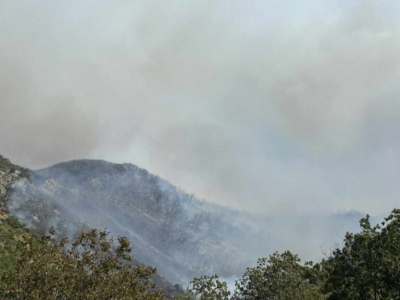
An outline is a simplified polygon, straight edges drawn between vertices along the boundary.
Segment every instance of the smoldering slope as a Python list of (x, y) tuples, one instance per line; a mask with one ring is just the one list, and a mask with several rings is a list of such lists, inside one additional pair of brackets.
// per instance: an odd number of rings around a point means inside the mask
[[(354, 1), (350, 3), (321, 1), (233, 1), (169, 2), (164, 4), (154, 1), (121, 1), (110, 3), (94, 1), (3, 1), (0, 13), (0, 88), (1, 92), (0, 127), (1, 152), (17, 163), (35, 168), (74, 158), (97, 157), (116, 162), (133, 162), (163, 177), (209, 201), (284, 219), (295, 237), (295, 219), (310, 215), (324, 215), (332, 212), (358, 210), (372, 214), (388, 213), (397, 203), (399, 193), (398, 177), (400, 147), (397, 130), (400, 124), (399, 79), (400, 57), (399, 5), (392, 1)], [(304, 230), (299, 236), (309, 234)]]
[(125, 235), (132, 241), (134, 257), (143, 263), (157, 267), (159, 273), (172, 282), (186, 286), (192, 278), (204, 275), (219, 274), (231, 283), (242, 275), (248, 266), (253, 266), (258, 258), (267, 256), (276, 251), (290, 250), (299, 254), (303, 260), (318, 260), (339, 246), (346, 230), (356, 230), (360, 214), (356, 213), (308, 215), (304, 216), (281, 215), (276, 217), (237, 211), (221, 206), (202, 201), (178, 189), (166, 181), (130, 164), (118, 165), (100, 161), (81, 160), (59, 164), (47, 169), (36, 171), (32, 174), (32, 183), (22, 179), (14, 184), (13, 195), (9, 203), (10, 213), (26, 225), (45, 232), (53, 225), (59, 232), (72, 238), (82, 226), (102, 229), (106, 228), (114, 237)]

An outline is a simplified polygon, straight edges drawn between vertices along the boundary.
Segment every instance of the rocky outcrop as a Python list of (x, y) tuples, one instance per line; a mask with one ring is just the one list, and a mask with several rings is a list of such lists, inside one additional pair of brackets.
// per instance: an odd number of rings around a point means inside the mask
[(24, 178), (30, 181), (30, 170), (21, 167), (13, 164), (7, 159), (0, 155), (0, 211), (5, 211), (7, 206), (6, 204), (9, 199), (11, 192), (13, 184), (20, 179)]
[(7, 201), (9, 194), (9, 193), (14, 182), (21, 177), (21, 173), (19, 170), (7, 169), (2, 169), (4, 170), (0, 170), (0, 209), (4, 211), (5, 204)]

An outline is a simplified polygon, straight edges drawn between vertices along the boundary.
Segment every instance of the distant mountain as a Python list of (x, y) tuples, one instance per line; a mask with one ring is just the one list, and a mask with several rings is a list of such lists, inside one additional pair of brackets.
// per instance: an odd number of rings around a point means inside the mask
[[(55, 165), (49, 168), (32, 172), (32, 184), (25, 180), (20, 181), (14, 185), (14, 193), (9, 205), (11, 213), (24, 223), (45, 232), (50, 226), (54, 226), (63, 233), (72, 234), (83, 227), (107, 228), (113, 236), (124, 235), (129, 237), (134, 247), (134, 255), (137, 260), (157, 267), (160, 273), (172, 281), (182, 283), (199, 274), (218, 273), (224, 275), (240, 274), (250, 262), (250, 256), (231, 240), (223, 239), (224, 231), (229, 230), (235, 231), (237, 236), (249, 234), (242, 228), (236, 228), (221, 218), (219, 212), (222, 208), (202, 202), (178, 189), (156, 176), (150, 174), (145, 170), (129, 164), (112, 164), (104, 161), (80, 160)], [(237, 244), (241, 242), (238, 238)]]
[(336, 241), (340, 241), (345, 231), (357, 228), (360, 214), (304, 216), (287, 220), (283, 217), (269, 217), (241, 212), (200, 200), (175, 187), (166, 181), (132, 164), (115, 164), (98, 160), (75, 160), (54, 165), (48, 168), (31, 172), (30, 180), (20, 179), (13, 184), (13, 193), (8, 202), (8, 208), (11, 214), (27, 225), (44, 232), (52, 225), (63, 234), (71, 235), (81, 228), (87, 227), (106, 228), (114, 236), (123, 235), (129, 237), (134, 248), (133, 255), (140, 262), (157, 267), (159, 273), (174, 283), (186, 284), (195, 276), (216, 273), (225, 278), (237, 278), (242, 275), (246, 267), (254, 264), (258, 257), (266, 256), (276, 250), (292, 249), (299, 254), (305, 253), (312, 257), (319, 254), (308, 252), (317, 245), (328, 251)]

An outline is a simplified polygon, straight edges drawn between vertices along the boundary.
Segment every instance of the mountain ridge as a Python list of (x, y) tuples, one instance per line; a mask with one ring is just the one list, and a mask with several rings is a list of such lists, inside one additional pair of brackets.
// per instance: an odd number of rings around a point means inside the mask
[[(160, 273), (171, 282), (186, 285), (193, 277), (217, 273), (226, 278), (239, 277), (249, 265), (253, 264), (257, 258), (277, 250), (285, 250), (294, 246), (290, 243), (298, 241), (307, 251), (310, 247), (301, 243), (315, 243), (332, 236), (331, 232), (339, 236), (353, 224), (358, 225), (359, 214), (351, 215), (344, 220), (332, 215), (325, 216), (301, 217), (293, 220), (289, 223), (279, 216), (275, 218), (238, 211), (199, 199), (174, 186), (167, 181), (133, 164), (116, 164), (101, 160), (78, 159), (55, 164), (49, 167), (31, 171), (31, 180), (19, 179), (13, 185), (12, 195), (9, 203), (10, 213), (28, 226), (44, 232), (52, 225), (64, 234), (71, 235), (81, 228), (93, 227), (101, 229), (107, 228), (113, 236), (123, 235), (131, 239), (135, 257), (140, 262), (157, 267)], [(320, 228), (310, 227), (313, 222), (324, 222)], [(292, 222), (297, 222), (295, 228), (291, 226)], [(303, 228), (308, 228), (305, 235)]]
[[(74, 231), (67, 220), (93, 227), (106, 227), (115, 235), (125, 235), (132, 239), (138, 259), (148, 264), (157, 266), (162, 274), (179, 282), (183, 282), (178, 274), (185, 270), (185, 281), (197, 274), (193, 272), (210, 260), (210, 248), (214, 249), (213, 255), (221, 256), (246, 255), (233, 246), (226, 245), (211, 233), (210, 219), (199, 210), (199, 202), (195, 212), (189, 212), (188, 208), (195, 200), (188, 194), (175, 188), (171, 184), (166, 188), (164, 180), (159, 187), (159, 178), (132, 164), (115, 164), (99, 160), (75, 160), (54, 165), (48, 168), (33, 171), (31, 186), (26, 182), (17, 185), (10, 206), (14, 214), (30, 226), (38, 227), (43, 231), (54, 224), (60, 230), (65, 232)], [(203, 258), (201, 264), (191, 263), (186, 248), (193, 252), (198, 249), (197, 254)], [(50, 206), (42, 221), (36, 208)], [(17, 201), (22, 199), (31, 199), (28, 201)], [(90, 219), (90, 216), (95, 216), (96, 220)], [(203, 225), (208, 228), (196, 228)], [(209, 249), (202, 249), (206, 244)], [(174, 269), (169, 273), (167, 269)], [(244, 263), (239, 268), (244, 268)], [(186, 266), (182, 266), (182, 260)], [(162, 266), (167, 264), (168, 268)]]

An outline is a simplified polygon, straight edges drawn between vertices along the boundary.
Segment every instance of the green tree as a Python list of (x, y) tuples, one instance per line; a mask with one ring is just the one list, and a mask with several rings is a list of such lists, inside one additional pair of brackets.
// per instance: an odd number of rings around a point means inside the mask
[(278, 300), (311, 299), (327, 299), (320, 290), (321, 284), (321, 274), (318, 268), (314, 268), (311, 262), (301, 265), (299, 257), (286, 250), (283, 254), (276, 252), (268, 258), (263, 258), (259, 259), (256, 267), (248, 268), (242, 278), (236, 282), (236, 289), (234, 299), (253, 300)]
[(130, 265), (131, 258), (129, 254), (131, 250), (129, 242), (125, 237), (118, 237), (118, 243), (114, 243), (113, 239), (108, 239), (107, 232), (93, 229), (89, 231), (80, 233), (71, 244), (66, 237), (59, 237), (52, 229), (49, 235), (39, 240), (29, 235), (22, 241), (23, 245), (21, 253), (18, 255), (15, 270), (8, 272), (4, 272), (0, 287), (0, 294), (7, 299), (152, 299), (156, 300), (164, 298), (160, 292), (154, 290), (154, 286), (149, 277), (154, 274), (156, 270), (150, 267), (136, 266)]
[(325, 270), (329, 275), (326, 284), (326, 289), (333, 292), (329, 299), (360, 299), (364, 300), (371, 299), (381, 299), (379, 294), (382, 288), (380, 280), (381, 275), (379, 270), (382, 256), (381, 248), (379, 244), (379, 226), (372, 227), (370, 222), (368, 214), (365, 218), (361, 219), (360, 224), (362, 228), (361, 233), (347, 233), (344, 240), (344, 245), (342, 249), (336, 249), (330, 257), (324, 262)]
[(194, 296), (191, 298), (202, 300), (228, 300), (230, 293), (228, 290), (226, 282), (220, 281), (218, 275), (213, 275), (211, 276), (205, 276), (197, 278), (194, 278), (189, 289), (189, 294)]
[(380, 234), (378, 244), (381, 248), (380, 251), (380, 277), (381, 275), (383, 289), (381, 293), (382, 297), (386, 299), (400, 299), (400, 209), (394, 209), (382, 224), (383, 227)]
[(347, 233), (344, 240), (344, 245), (342, 249), (336, 249), (330, 257), (322, 262), (321, 265), (327, 275), (327, 280), (325, 286), (325, 290), (331, 293), (330, 299), (356, 299), (367, 300), (372, 299), (376, 300), (381, 299), (400, 299), (400, 209), (394, 209), (381, 225), (372, 226), (368, 215), (360, 220), (361, 232), (357, 233)]
[(21, 225), (16, 219), (10, 218), (5, 215), (0, 215), (0, 283), (4, 272), (10, 272), (15, 269), (17, 262), (17, 253), (21, 252), (22, 246), (21, 240), (30, 235), (29, 231), (21, 226)]

